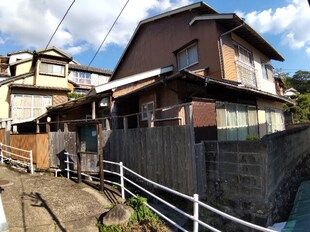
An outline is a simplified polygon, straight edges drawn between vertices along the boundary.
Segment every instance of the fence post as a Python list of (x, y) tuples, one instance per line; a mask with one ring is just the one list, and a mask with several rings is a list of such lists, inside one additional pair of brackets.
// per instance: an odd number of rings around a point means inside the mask
[(66, 150), (65, 155), (66, 153), (66, 161), (67, 165), (66, 163), (67, 174), (67, 178), (70, 179), (70, 169), (69, 158), (69, 154)]
[(193, 232), (198, 232), (199, 230), (199, 222), (198, 224), (199, 216), (199, 206), (198, 202), (199, 200), (199, 196), (198, 194), (194, 194), (193, 197), (194, 197), (193, 214), (193, 220), (194, 218), (193, 225)]
[(78, 179), (78, 183), (81, 183), (82, 180), (81, 175), (81, 152), (78, 152), (77, 155), (77, 171)]
[(121, 191), (122, 199), (126, 200), (125, 199), (125, 195), (124, 182), (124, 177), (123, 179), (124, 175), (123, 166), (123, 162), (120, 162), (120, 175), (121, 187)]
[(30, 159), (30, 169), (32, 175), (34, 173), (33, 162), (33, 157), (32, 150), (29, 151)]
[(3, 165), (4, 160), (3, 162), (3, 156), (2, 147), (2, 143), (0, 143), (0, 152), (1, 162)]

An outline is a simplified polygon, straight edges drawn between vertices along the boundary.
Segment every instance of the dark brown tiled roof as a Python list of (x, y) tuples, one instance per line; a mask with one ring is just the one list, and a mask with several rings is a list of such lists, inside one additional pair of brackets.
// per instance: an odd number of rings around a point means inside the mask
[(20, 75), (10, 78), (7, 79), (0, 82), (0, 86), (4, 85), (17, 80), (27, 78), (25, 77), (33, 76), (34, 74), (34, 72), (30, 72)]
[(32, 89), (49, 90), (65, 91), (67, 92), (72, 91), (68, 88), (55, 87), (43, 86), (36, 86), (32, 85), (16, 84), (12, 84), (8, 86), (11, 88), (23, 88)]
[(112, 71), (110, 70), (103, 69), (99, 68), (86, 66), (82, 65), (73, 64), (69, 64), (69, 69), (73, 70), (77, 70), (81, 71), (94, 73), (108, 75), (112, 75)]

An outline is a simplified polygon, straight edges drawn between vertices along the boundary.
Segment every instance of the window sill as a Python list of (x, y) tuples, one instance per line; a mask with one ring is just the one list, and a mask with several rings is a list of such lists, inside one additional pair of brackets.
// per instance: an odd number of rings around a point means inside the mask
[(180, 69), (177, 70), (180, 71), (181, 71), (195, 65), (199, 63), (198, 61), (194, 63), (184, 67)]
[(43, 75), (56, 77), (65, 78), (65, 75), (58, 75), (56, 74), (44, 73), (41, 72), (38, 74)]

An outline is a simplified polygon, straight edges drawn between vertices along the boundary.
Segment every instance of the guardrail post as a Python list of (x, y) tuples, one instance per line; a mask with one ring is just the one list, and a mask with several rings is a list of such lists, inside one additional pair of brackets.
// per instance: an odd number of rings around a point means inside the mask
[(77, 171), (78, 179), (78, 183), (81, 183), (82, 182), (81, 169), (81, 152), (78, 152), (77, 155)]
[(66, 166), (67, 174), (67, 178), (70, 179), (70, 170), (69, 157), (69, 153), (67, 152), (65, 152), (66, 158), (66, 164), (67, 162)]
[(0, 152), (1, 162), (3, 165), (4, 160), (3, 162), (3, 156), (2, 147), (2, 143), (0, 143)]
[(124, 184), (124, 180), (123, 176), (124, 177), (123, 162), (120, 162), (120, 175), (121, 187), (121, 191), (122, 199), (126, 200), (125, 199), (125, 193)]
[(194, 194), (193, 197), (194, 197), (193, 214), (193, 220), (194, 218), (193, 225), (193, 232), (198, 232), (199, 230), (199, 222), (198, 224), (199, 216), (199, 206), (198, 202), (199, 200), (199, 196), (198, 194)]
[(30, 159), (30, 171), (32, 175), (34, 172), (33, 163), (33, 159), (32, 150), (29, 151)]

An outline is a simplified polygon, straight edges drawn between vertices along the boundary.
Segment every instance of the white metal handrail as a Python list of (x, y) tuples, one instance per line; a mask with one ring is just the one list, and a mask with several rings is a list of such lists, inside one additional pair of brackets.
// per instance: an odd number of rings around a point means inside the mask
[[(199, 225), (212, 231), (217, 232), (221, 231), (207, 224), (199, 219), (199, 207), (201, 207), (211, 211), (216, 214), (237, 223), (259, 231), (268, 232), (276, 232), (276, 231), (250, 223), (216, 209), (200, 201), (199, 200), (199, 195), (194, 193), (193, 197), (179, 192), (159, 184), (144, 177), (128, 168), (124, 166), (122, 162), (115, 162), (103, 160), (104, 163), (111, 164), (119, 166), (119, 173), (113, 171), (107, 170), (103, 171), (107, 173), (113, 174), (120, 177), (120, 183), (115, 182), (107, 180), (104, 180), (105, 182), (117, 185), (121, 188), (122, 198), (125, 199), (125, 191), (131, 195), (135, 197), (137, 196), (129, 190), (124, 185), (125, 181), (129, 183), (153, 197), (172, 209), (178, 213), (188, 218), (193, 221), (193, 232), (199, 232)], [(156, 187), (176, 195), (192, 202), (194, 207), (193, 208), (193, 215), (188, 214), (170, 203), (162, 199), (128, 178), (124, 174), (124, 170), (130, 173), (146, 182), (151, 184)], [(182, 231), (188, 231), (153, 207), (146, 203), (148, 207), (168, 222)], [(76, 173), (76, 171), (70, 170), (69, 164), (74, 162), (69, 162), (69, 156), (73, 155), (66, 152), (67, 159), (66, 157), (67, 168), (65, 169), (68, 173), (72, 172)], [(85, 176), (89, 176), (95, 179), (99, 180), (99, 178), (84, 173), (80, 173)], [(70, 178), (69, 173), (66, 177)]]
[[(4, 160), (9, 160), (10, 162), (19, 164), (25, 166), (29, 167), (31, 174), (33, 174), (34, 173), (33, 158), (32, 150), (26, 150), (18, 148), (4, 144), (0, 143), (0, 155), (2, 165), (4, 162)], [(12, 153), (12, 150), (21, 151), (29, 154), (28, 155), (28, 156), (17, 154), (13, 152)], [(13, 157), (11, 156), (20, 158), (24, 160), (28, 160), (27, 162), (23, 162), (17, 159), (11, 158)], [(10, 149), (11, 151), (7, 151)]]

